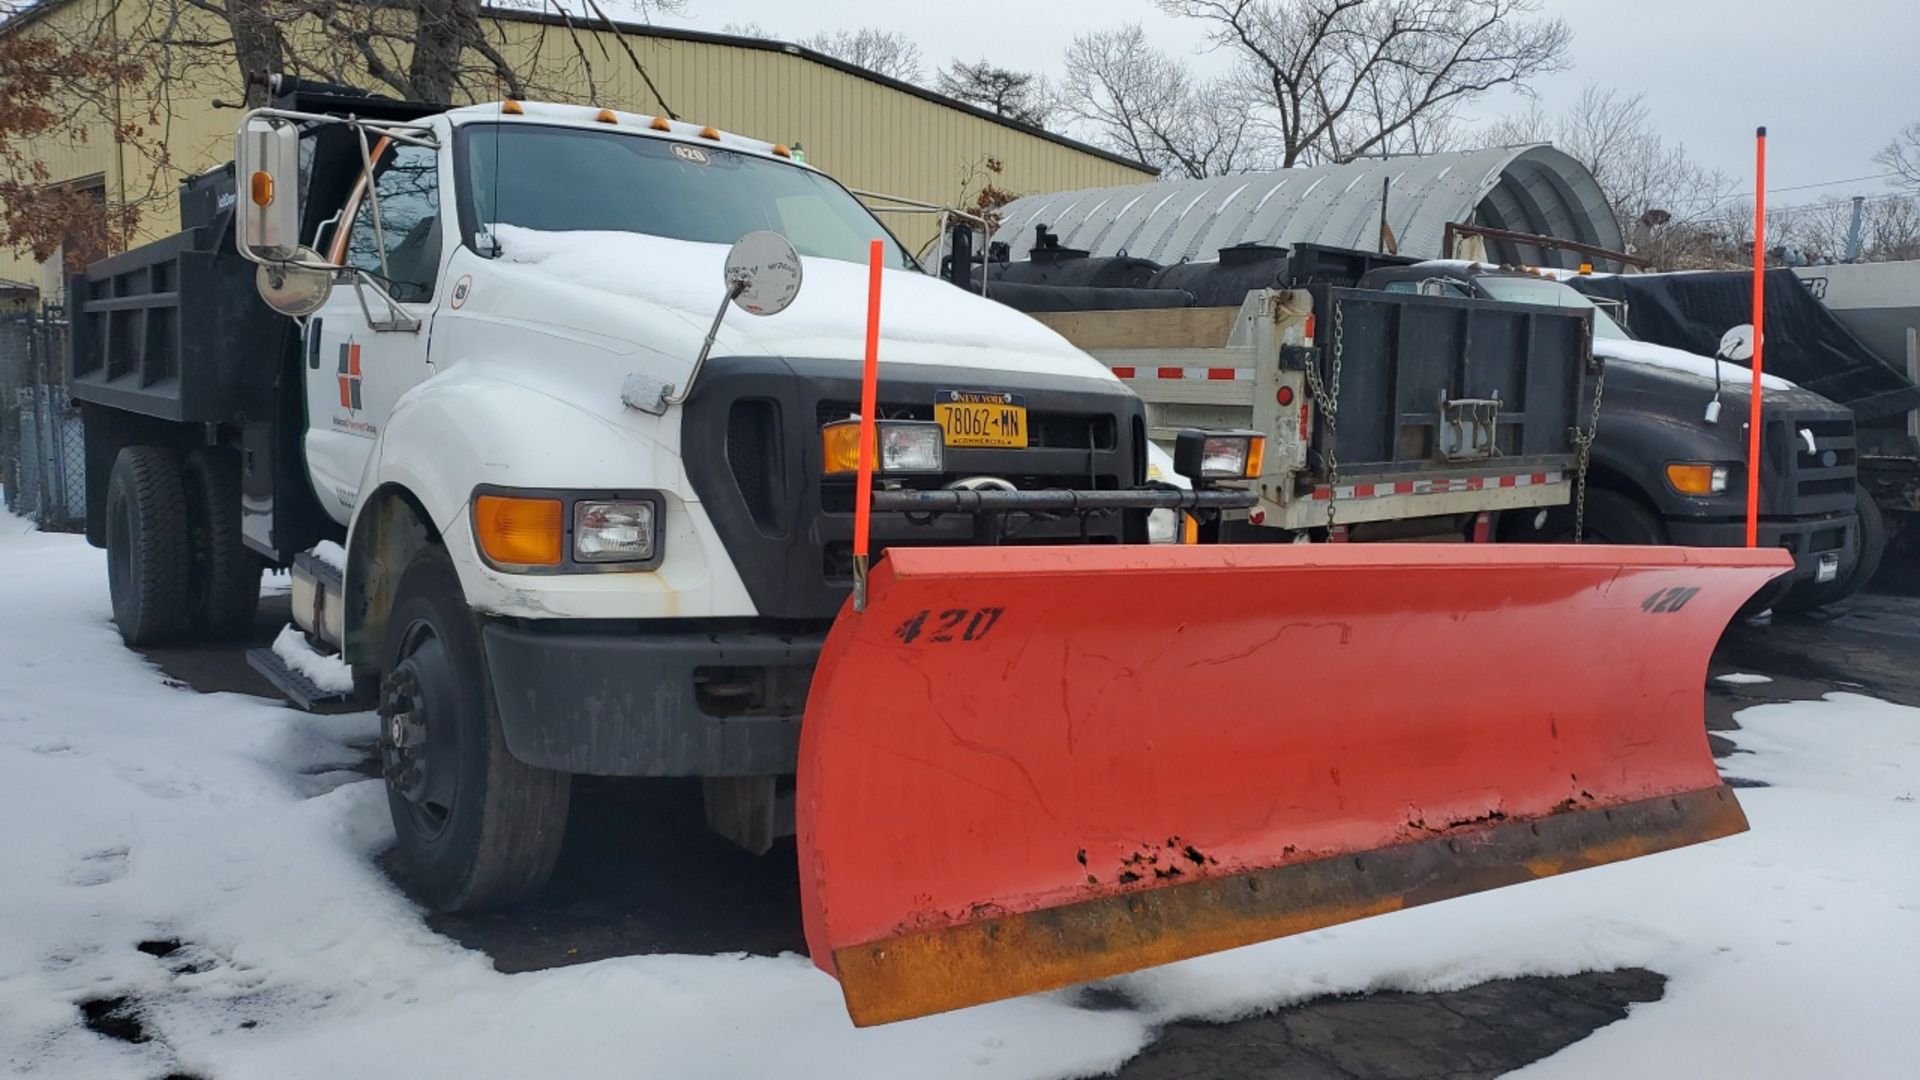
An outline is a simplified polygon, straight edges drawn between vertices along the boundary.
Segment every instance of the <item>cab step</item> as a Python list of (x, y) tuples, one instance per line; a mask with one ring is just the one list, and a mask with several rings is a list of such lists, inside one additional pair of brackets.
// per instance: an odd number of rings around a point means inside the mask
[(372, 693), (361, 694), (358, 688), (346, 691), (323, 688), (306, 675), (295, 669), (270, 646), (250, 649), (246, 655), (248, 665), (268, 680), (294, 706), (308, 712), (333, 712), (354, 711), (373, 708), (376, 702)]

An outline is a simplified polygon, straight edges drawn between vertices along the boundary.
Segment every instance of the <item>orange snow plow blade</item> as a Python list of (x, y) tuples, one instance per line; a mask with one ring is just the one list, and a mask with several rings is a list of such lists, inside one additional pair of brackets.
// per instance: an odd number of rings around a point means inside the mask
[(1777, 549), (1373, 545), (894, 549), (873, 569), (867, 610), (842, 612), (817, 665), (802, 732), (797, 817), (803, 912), (813, 961), (838, 977), (855, 1024), (884, 1023), (1056, 987), (1740, 832), (1747, 822), (1711, 760), (1702, 718), (1708, 654), (1736, 608), (1791, 562)]

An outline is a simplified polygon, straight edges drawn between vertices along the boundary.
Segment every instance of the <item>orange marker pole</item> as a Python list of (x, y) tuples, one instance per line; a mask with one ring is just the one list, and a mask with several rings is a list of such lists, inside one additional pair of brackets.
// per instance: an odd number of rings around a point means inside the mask
[(1766, 128), (1762, 126), (1756, 130), (1756, 181), (1753, 259), (1752, 308), (1753, 339), (1751, 361), (1751, 380), (1745, 541), (1748, 548), (1757, 548), (1758, 526), (1758, 502), (1762, 423), (1765, 268), (1765, 188)]
[(881, 289), (883, 261), (883, 240), (871, 240), (869, 255), (869, 285), (864, 362), (861, 393), (859, 450), (857, 472), (853, 548), (855, 579), (854, 610), (865, 610), (866, 601), (872, 486), (876, 446), (877, 370)]

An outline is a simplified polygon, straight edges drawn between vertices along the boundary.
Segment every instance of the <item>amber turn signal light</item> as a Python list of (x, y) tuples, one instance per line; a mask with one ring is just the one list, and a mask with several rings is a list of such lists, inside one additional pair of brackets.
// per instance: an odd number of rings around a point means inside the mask
[(481, 495), (475, 499), (474, 522), (476, 538), (481, 550), (496, 564), (526, 566), (551, 566), (561, 563), (563, 550), (563, 505), (559, 499)]

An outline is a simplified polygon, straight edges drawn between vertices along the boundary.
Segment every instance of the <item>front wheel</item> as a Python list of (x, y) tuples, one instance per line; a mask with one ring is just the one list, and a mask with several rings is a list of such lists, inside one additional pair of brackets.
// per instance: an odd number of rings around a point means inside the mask
[(1864, 588), (1877, 572), (1887, 547), (1886, 525), (1879, 507), (1863, 487), (1856, 486), (1855, 493), (1859, 540), (1853, 564), (1844, 575), (1826, 583), (1798, 582), (1778, 603), (1780, 610), (1791, 612), (1807, 611), (1847, 599)]
[(569, 805), (570, 774), (531, 767), (513, 758), (505, 744), (484, 663), (477, 623), (465, 602), (453, 564), (443, 548), (428, 547), (416, 555), (402, 574), (391, 613), (383, 656), (380, 707), (382, 760), (401, 871), (422, 899), (440, 911), (461, 912), (513, 905), (543, 887), (558, 857)]
[[(1598, 487), (1588, 490), (1584, 524), (1585, 543), (1632, 545), (1658, 545), (1667, 543), (1666, 529), (1658, 517), (1632, 496)], [(1559, 506), (1543, 511), (1512, 511), (1514, 523), (1502, 531), (1501, 540), (1508, 542), (1535, 543), (1573, 543), (1576, 512), (1569, 506)]]

